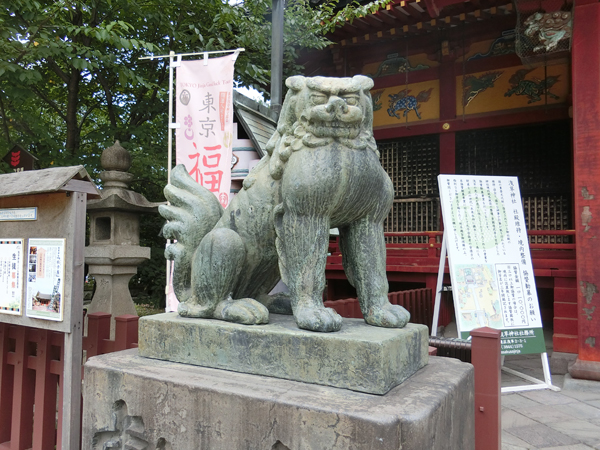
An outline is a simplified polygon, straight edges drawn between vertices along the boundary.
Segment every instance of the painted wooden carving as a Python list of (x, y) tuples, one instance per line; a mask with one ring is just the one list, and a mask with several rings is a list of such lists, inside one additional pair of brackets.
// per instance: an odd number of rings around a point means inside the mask
[(420, 64), (415, 65), (417, 66), (411, 66), (410, 62), (407, 58), (403, 57), (395, 57), (393, 58), (389, 58), (382, 62), (379, 66), (375, 74), (368, 75), (372, 78), (382, 77), (384, 76), (421, 70), (429, 68), (431, 66)]
[(530, 38), (537, 39), (540, 44), (533, 47), (533, 52), (544, 52), (548, 53), (556, 50), (560, 42), (571, 38), (572, 32), (572, 17), (571, 12), (565, 11), (556, 11), (558, 12), (546, 13), (538, 12), (528, 17), (524, 24), (525, 26), (525, 35)]
[(390, 94), (389, 97), (390, 101), (389, 102), (390, 107), (387, 111), (389, 116), (401, 119), (401, 117), (397, 114), (399, 111), (403, 111), (402, 117), (406, 117), (410, 111), (414, 111), (418, 118), (421, 119), (421, 116), (419, 112), (419, 103), (427, 102), (431, 95), (433, 88), (419, 92), (416, 96), (408, 95), (412, 90), (408, 89), (400, 90), (397, 94)]
[(512, 95), (525, 96), (529, 99), (528, 104), (540, 101), (542, 97), (546, 95), (556, 100), (560, 98), (549, 90), (559, 81), (559, 75), (555, 76), (548, 76), (541, 80), (536, 78), (529, 80), (524, 77), (534, 69), (519, 69), (509, 80), (512, 87), (504, 95), (509, 98)]
[(372, 91), (371, 94), (373, 109), (374, 112), (382, 109), (383, 105), (382, 104), (381, 98), (383, 93), (384, 93), (385, 89), (379, 89), (381, 90)]
[(493, 72), (487, 72), (479, 76), (471, 75), (463, 77), (463, 106), (467, 106), (478, 94), (490, 88), (494, 88), (494, 82), (502, 75), (503, 71), (497, 71)]
[(502, 36), (492, 42), (487, 52), (483, 53), (480, 52), (473, 55), (466, 60), (468, 61), (475, 60), (490, 57), (509, 54), (515, 53), (515, 33), (514, 29), (507, 30), (502, 32)]

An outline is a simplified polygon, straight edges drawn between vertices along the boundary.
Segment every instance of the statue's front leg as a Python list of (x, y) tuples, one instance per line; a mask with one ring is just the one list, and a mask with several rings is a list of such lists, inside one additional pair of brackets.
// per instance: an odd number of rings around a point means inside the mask
[(278, 251), (280, 258), (282, 274), (289, 289), (293, 313), (297, 324), (299, 328), (323, 332), (339, 331), (342, 324), (342, 319), (332, 308), (324, 308), (322, 298), (325, 285), (325, 268), (329, 238), (329, 218), (324, 216), (305, 215), (286, 210), (278, 226)]
[(386, 249), (382, 226), (381, 222), (372, 222), (369, 218), (364, 218), (340, 230), (340, 241), (344, 267), (348, 278), (356, 288), (359, 302), (365, 321), (369, 324), (382, 327), (397, 328), (404, 327), (410, 318), (410, 313), (400, 305), (393, 305), (388, 302), (388, 284), (386, 272)]
[(238, 323), (253, 324), (268, 323), (268, 310), (258, 302), (250, 298), (238, 299), (232, 299), (231, 294), (234, 290), (245, 261), (245, 248), (242, 240), (237, 233), (229, 229), (218, 228), (213, 230), (204, 237), (194, 255), (192, 265), (191, 283), (193, 295), (190, 301), (180, 304), (178, 310), (181, 316), (192, 317), (214, 318)]

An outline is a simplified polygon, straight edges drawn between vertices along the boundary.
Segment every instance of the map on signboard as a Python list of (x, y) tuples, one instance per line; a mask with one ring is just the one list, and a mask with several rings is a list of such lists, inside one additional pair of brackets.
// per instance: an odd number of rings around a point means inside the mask
[(468, 328), (472, 329), (485, 326), (493, 328), (502, 328), (503, 323), (498, 288), (494, 269), (492, 265), (486, 264), (479, 265), (458, 265), (456, 268), (456, 285), (453, 285), (453, 295), (455, 295), (460, 306), (461, 318), (461, 322)]

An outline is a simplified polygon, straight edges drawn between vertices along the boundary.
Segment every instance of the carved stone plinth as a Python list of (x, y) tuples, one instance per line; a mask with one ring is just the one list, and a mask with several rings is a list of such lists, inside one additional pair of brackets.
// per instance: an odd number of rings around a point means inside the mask
[(336, 388), (261, 376), (244, 374), (140, 357), (137, 349), (92, 357), (85, 365), (84, 392), (83, 449), (115, 448), (200, 449), (221, 450), (244, 449), (269, 450), (454, 450), (474, 450), (474, 394), (472, 366), (451, 358), (431, 357), (430, 363), (384, 396), (367, 394)]
[(338, 387), (375, 394), (384, 394), (408, 378), (428, 362), (428, 329), (425, 325), (410, 324), (400, 329), (375, 327), (367, 325), (362, 319), (344, 319), (342, 329), (334, 333), (319, 333), (299, 329), (292, 316), (270, 314), (269, 324), (249, 326), (208, 319), (203, 320), (184, 318), (173, 313), (142, 317), (140, 321), (139, 336), (139, 351), (141, 356), (240, 372), (274, 377)]

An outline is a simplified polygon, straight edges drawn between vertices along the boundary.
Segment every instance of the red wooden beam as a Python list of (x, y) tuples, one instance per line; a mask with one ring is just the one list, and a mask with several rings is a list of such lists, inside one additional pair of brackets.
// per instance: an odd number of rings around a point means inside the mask
[[(455, 132), (476, 129), (523, 125), (531, 123), (548, 122), (569, 119), (569, 114), (567, 106), (559, 106), (545, 109), (507, 113), (483, 117), (471, 117), (467, 116), (464, 122), (459, 118), (453, 120), (437, 121), (422, 124), (414, 123), (410, 123), (408, 127), (404, 126), (393, 126), (374, 130), (374, 135), (376, 140), (396, 139), (403, 137), (450, 132)], [(449, 127), (447, 131), (442, 128), (444, 123), (448, 123)]]

